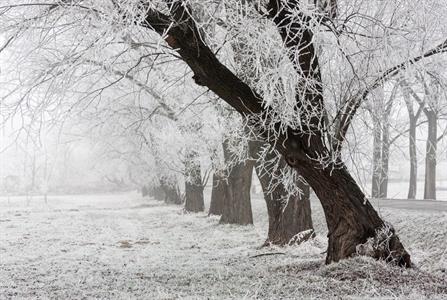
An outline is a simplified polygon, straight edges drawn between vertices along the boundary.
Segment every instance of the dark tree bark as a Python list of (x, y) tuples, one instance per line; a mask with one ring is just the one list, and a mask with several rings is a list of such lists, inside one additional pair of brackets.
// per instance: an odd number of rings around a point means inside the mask
[[(299, 171), (313, 189), (321, 202), (324, 210), (328, 226), (328, 250), (326, 260), (327, 263), (348, 257), (357, 252), (359, 245), (364, 243), (370, 238), (383, 242), (387, 242), (377, 233), (386, 229), (386, 225), (379, 216), (353, 179), (345, 167), (332, 170), (324, 169), (318, 169), (310, 161), (302, 164), (303, 166), (298, 168)], [(368, 254), (376, 258), (381, 258), (387, 261), (397, 259), (399, 264), (410, 266), (410, 258), (400, 242), (393, 229), (391, 227), (388, 233), (391, 234), (388, 244), (389, 248), (384, 248), (376, 249), (371, 253), (359, 252), (363, 254)]]
[[(299, 116), (301, 122), (308, 125), (298, 130), (288, 127), (286, 131), (270, 135), (267, 127), (253, 124), (261, 133), (266, 141), (272, 144), (282, 154), (289, 165), (298, 170), (317, 195), (324, 209), (329, 231), (329, 239), (326, 263), (332, 262), (355, 255), (358, 251), (362, 253), (359, 246), (372, 239), (376, 242), (369, 244), (381, 245), (364, 254), (397, 262), (401, 265), (411, 266), (410, 257), (392, 228), (381, 219), (350, 174), (341, 160), (324, 165), (316, 158), (331, 156), (331, 151), (323, 140), (324, 103), (319, 63), (313, 44), (313, 34), (310, 26), (303, 28), (302, 22), (306, 22), (306, 15), (295, 24), (294, 14), (287, 7), (279, 6), (282, 1), (271, 0), (269, 4), (270, 17), (278, 28), (285, 45), (290, 49), (291, 60), (302, 76), (316, 83), (305, 91), (305, 95), (297, 93), (297, 105), (303, 108), (301, 112), (317, 112), (312, 114)], [(144, 25), (162, 35), (170, 47), (176, 51), (193, 72), (195, 82), (208, 88), (230, 105), (244, 117), (259, 115), (267, 122), (271, 119), (271, 109), (265, 106), (260, 96), (222, 64), (201, 38), (194, 21), (190, 16), (189, 8), (181, 2), (171, 1), (170, 16), (148, 9)], [(343, 124), (342, 131), (345, 132), (347, 127)], [(344, 121), (340, 124), (348, 123)]]
[(185, 184), (185, 210), (189, 212), (200, 212), (204, 211), (204, 207), (203, 188), (201, 185), (193, 183), (186, 181)]
[[(302, 193), (290, 196), (281, 182), (276, 183), (272, 173), (262, 171), (261, 166), (257, 166), (256, 171), (262, 187), (267, 207), (269, 220), (268, 237), (263, 245), (286, 245), (292, 242), (301, 243), (314, 235), (311, 213), (310, 198), (310, 187), (301, 180), (297, 183)], [(280, 166), (285, 167), (285, 161), (281, 157)], [(304, 231), (309, 231), (300, 236), (296, 236)]]
[[(220, 221), (223, 224), (235, 224), (246, 225), (253, 224), (253, 219), (251, 205), (251, 196), (250, 196), (252, 177), (254, 162), (251, 160), (245, 160), (247, 161), (238, 163), (230, 169), (226, 177), (227, 183), (225, 186), (225, 193), (223, 209)], [(232, 154), (228, 148), (227, 142), (223, 142), (225, 160), (230, 162)]]
[(437, 153), (437, 115), (434, 111), (427, 109), (426, 114), (428, 122), (428, 135), (426, 145), (425, 173), (424, 194), (424, 199), (436, 200), (436, 169), (437, 161), (436, 157)]
[(186, 175), (187, 177), (185, 181), (185, 210), (189, 212), (200, 212), (204, 211), (204, 198), (203, 191), (204, 189), (202, 181), (201, 169), (200, 162), (198, 156), (196, 152), (191, 152), (187, 154), (186, 163)]
[[(294, 208), (297, 204), (300, 206), (297, 208), (295, 208), (298, 212), (292, 214), (295, 215), (299, 215), (297, 223), (301, 225), (304, 230), (310, 230), (314, 231), (312, 219), (311, 210), (310, 196), (311, 190), (309, 185), (301, 179), (297, 183), (300, 190), (302, 194), (296, 196), (295, 199), (300, 201), (297, 203), (295, 200)], [(289, 210), (288, 211), (286, 207), (286, 212), (294, 212), (294, 210)]]
[(212, 189), (211, 198), (209, 211), (209, 215), (222, 215), (224, 202), (225, 202), (225, 199), (226, 182), (224, 178), (220, 175), (216, 173), (213, 174), (212, 183), (213, 184)]

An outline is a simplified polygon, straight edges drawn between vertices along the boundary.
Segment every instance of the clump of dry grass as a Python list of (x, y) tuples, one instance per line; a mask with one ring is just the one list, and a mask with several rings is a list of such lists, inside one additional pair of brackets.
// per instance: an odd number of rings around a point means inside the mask
[(447, 294), (447, 281), (441, 277), (416, 268), (407, 269), (388, 264), (383, 261), (378, 261), (372, 258), (364, 256), (360, 256), (345, 260), (323, 267), (319, 270), (318, 274), (323, 277), (329, 278), (340, 284), (360, 286), (364, 287), (360, 294), (369, 294), (373, 291), (379, 295), (384, 295), (388, 292), (401, 296), (418, 294), (425, 297), (433, 297)]

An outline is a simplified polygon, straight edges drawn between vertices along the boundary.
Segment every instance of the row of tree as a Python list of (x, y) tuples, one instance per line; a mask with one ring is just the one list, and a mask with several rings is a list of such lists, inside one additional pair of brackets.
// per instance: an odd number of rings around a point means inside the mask
[[(253, 224), (253, 217), (251, 205), (251, 188), (253, 171), (255, 170), (261, 184), (269, 218), (268, 236), (264, 244), (287, 245), (299, 236), (301, 242), (313, 235), (313, 229), (310, 202), (310, 187), (299, 176), (292, 176), (300, 190), (292, 194), (282, 181), (283, 177), (279, 173), (286, 165), (285, 161), (281, 159), (273, 152), (269, 152), (269, 157), (275, 166), (268, 166), (269, 170), (265, 171), (266, 163), (262, 164), (256, 158), (262, 145), (258, 142), (252, 142), (249, 146), (252, 157), (243, 161), (239, 161), (234, 164), (231, 159), (232, 154), (226, 142), (222, 144), (225, 157), (231, 168), (223, 170), (214, 170), (212, 177), (212, 188), (209, 215), (220, 215), (220, 224), (233, 224), (246, 225)], [(205, 211), (204, 196), (204, 189), (208, 180), (209, 173), (202, 175), (200, 162), (197, 155), (188, 155), (185, 165), (184, 193), (182, 193), (176, 181), (170, 181), (165, 177), (161, 177), (150, 185), (143, 186), (142, 191), (143, 196), (150, 196), (158, 200), (164, 201), (169, 204), (184, 204), (184, 210), (188, 212), (201, 212)], [(301, 235), (305, 232), (305, 238)]]
[[(416, 199), (418, 172), (417, 128), (426, 124), (426, 132), (425, 164), (424, 199), (436, 200), (436, 171), (438, 151), (438, 145), (446, 135), (446, 128), (439, 133), (440, 121), (446, 114), (445, 91), (445, 81), (442, 75), (434, 71), (421, 74), (419, 73), (414, 76), (414, 82), (410, 82), (408, 77), (402, 77), (395, 81), (387, 99), (382, 88), (373, 95), (379, 99), (373, 102), (376, 107), (368, 107), (373, 123), (373, 164), (371, 197), (376, 198), (388, 198), (389, 165), (390, 161), (390, 148), (400, 137), (408, 136), (408, 149), (410, 168), (408, 192), (407, 199)], [(392, 137), (391, 135), (392, 119), (392, 109), (397, 106), (397, 100), (400, 93), (408, 113), (408, 123)]]
[[(23, 126), (38, 126), (43, 118), (61, 126), (69, 118), (82, 127), (112, 155), (118, 155), (134, 166), (128, 178), (149, 186), (150, 193), (174, 203), (182, 201), (177, 184), (180, 173), (185, 179), (185, 209), (192, 211), (203, 210), (203, 186), (212, 171), (214, 184), (212, 208), (221, 213), (222, 222), (251, 223), (249, 188), (254, 168), (263, 187), (269, 213), (269, 242), (283, 244), (298, 231), (312, 226), (308, 207), (307, 184), (322, 203), (328, 229), (327, 264), (359, 253), (359, 245), (370, 244), (368, 255), (407, 266), (411, 265), (410, 257), (392, 226), (384, 221), (371, 204), (345, 163), (355, 147), (355, 131), (365, 129), (356, 117), (366, 107), (373, 112), (375, 140), (374, 195), (384, 196), (388, 153), (392, 139), (389, 130), (393, 102), (399, 89), (406, 100), (417, 103), (426, 116), (430, 129), (427, 165), (433, 166), (436, 151), (438, 107), (435, 103), (446, 98), (437, 96), (440, 86), (435, 79), (444, 75), (432, 76), (431, 67), (443, 65), (442, 56), (447, 50), (445, 13), (447, 6), (443, 0), (424, 1), (410, 0), (399, 1), (273, 0), (266, 1), (234, 0), (214, 1), (186, 0), (121, 1), (55, 0), (39, 3), (6, 1), (0, 8), (2, 34), (6, 37), (0, 50), (10, 61), (19, 62), (26, 76), (10, 67), (5, 74), (4, 113), (11, 115), (21, 111)], [(396, 83), (389, 100), (371, 104), (371, 94)], [(426, 188), (428, 198), (433, 198), (434, 168), (428, 167)]]

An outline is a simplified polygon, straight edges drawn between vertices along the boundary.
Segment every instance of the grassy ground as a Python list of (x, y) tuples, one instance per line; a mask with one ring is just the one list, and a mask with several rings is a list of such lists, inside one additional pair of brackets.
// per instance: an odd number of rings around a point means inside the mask
[[(141, 198), (136, 194), (50, 197), (48, 205), (35, 198), (28, 207), (23, 199), (13, 199), (9, 205), (4, 198), (0, 200), (0, 299), (48, 298), (67, 299), (175, 299), (179, 298), (202, 299), (338, 299), (360, 298), (389, 299), (447, 299), (447, 213), (423, 212), (389, 209), (382, 209), (381, 214), (394, 225), (417, 266), (410, 270), (405, 270), (366, 258), (359, 257), (328, 266), (323, 265), (326, 242), (323, 216), (320, 205), (313, 204), (314, 223), (319, 234), (315, 239), (296, 247), (259, 249), (266, 236), (267, 220), (264, 204), (260, 198), (253, 201), (255, 226), (218, 225), (218, 218), (199, 214), (184, 214), (180, 208)], [(283, 254), (255, 257), (255, 255), (268, 252)]]

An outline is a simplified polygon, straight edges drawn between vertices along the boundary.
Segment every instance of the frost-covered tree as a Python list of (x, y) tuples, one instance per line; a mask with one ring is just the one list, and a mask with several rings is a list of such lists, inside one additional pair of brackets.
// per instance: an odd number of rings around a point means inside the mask
[[(349, 147), (344, 144), (355, 116), (372, 91), (383, 85), (409, 66), (446, 51), (444, 15), (447, 7), (443, 1), (426, 1), (407, 0), (396, 3), (391, 1), (313, 1), (301, 0), (241, 1), (200, 1), (196, 0), (180, 1), (80, 1), (63, 1), (6, 3), (1, 6), (6, 46), (25, 41), (32, 45), (10, 55), (25, 62), (35, 56), (46, 57), (45, 67), (20, 84), (19, 105), (54, 107), (62, 98), (42, 93), (39, 87), (49, 82), (70, 99), (81, 91), (89, 91), (75, 101), (78, 108), (102, 100), (106, 86), (132, 77), (146, 83), (149, 73), (184, 81), (185, 86), (193, 87), (191, 78), (199, 88), (193, 90), (198, 94), (210, 91), (228, 104), (242, 116), (244, 125), (257, 140), (271, 145), (273, 150), (281, 155), (288, 166), (296, 170), (312, 188), (322, 203), (329, 231), (327, 262), (339, 261), (358, 252), (397, 262), (402, 265), (410, 266), (410, 258), (392, 227), (382, 219), (374, 209), (344, 163), (344, 153), (349, 152)], [(96, 89), (100, 74), (91, 76), (93, 69), (106, 71), (121, 67), (114, 80)], [(35, 95), (40, 91), (45, 97), (28, 102), (31, 91)], [(170, 87), (173, 81), (163, 80), (151, 84)], [(234, 44), (242, 40), (244, 49), (234, 49)], [(9, 87), (9, 93), (17, 91), (15, 87)], [(366, 243), (375, 247), (358, 247)], [(90, 78), (87, 83), (79, 78)]]
[[(408, 103), (410, 118), (410, 126), (411, 134), (415, 136), (416, 121), (419, 117), (422, 111), (425, 116), (427, 124), (427, 134), (425, 154), (425, 169), (424, 192), (424, 199), (436, 200), (436, 178), (437, 152), (438, 144), (446, 134), (444, 130), (441, 134), (438, 134), (438, 128), (440, 125), (439, 119), (441, 115), (445, 114), (446, 103), (445, 102), (445, 79), (443, 75), (435, 70), (425, 69), (425, 72), (417, 74), (415, 77), (416, 84), (411, 85), (407, 79), (402, 78), (401, 85), (406, 98), (412, 97), (418, 105), (419, 109), (412, 119), (411, 114), (411, 107)], [(411, 159), (415, 162), (415, 144), (411, 143), (410, 153), (412, 154)], [(412, 167), (412, 172), (416, 173), (414, 167)], [(411, 187), (414, 183), (409, 186), (412, 191)]]
[[(275, 24), (286, 47), (289, 51), (290, 60), (302, 79), (301, 94), (297, 93), (296, 102), (299, 124), (289, 125), (276, 116), (274, 108), (263, 100), (263, 96), (248, 86), (220, 62), (201, 37), (201, 33), (192, 15), (193, 7), (177, 1), (167, 1), (168, 13), (153, 6), (148, 6), (143, 25), (159, 33), (192, 69), (196, 83), (207, 87), (232, 106), (246, 118), (249, 124), (259, 130), (259, 135), (273, 144), (284, 157), (290, 166), (297, 168), (319, 197), (325, 210), (329, 229), (329, 245), (327, 261), (337, 261), (341, 258), (352, 255), (356, 250), (357, 245), (365, 242), (367, 238), (374, 237), (375, 233), (386, 227), (348, 172), (337, 153), (341, 147), (341, 142), (358, 107), (371, 90), (394, 75), (408, 64), (416, 63), (421, 58), (445, 51), (445, 42), (422, 54), (390, 67), (381, 72), (367, 85), (362, 87), (346, 102), (333, 140), (326, 140), (327, 120), (319, 55), (316, 49), (314, 35), (315, 21), (325, 19), (316, 13), (308, 12), (299, 1), (270, 1), (266, 8), (266, 15)], [(394, 257), (402, 264), (410, 264), (409, 257), (392, 229), (387, 249), (375, 250), (374, 257)]]

